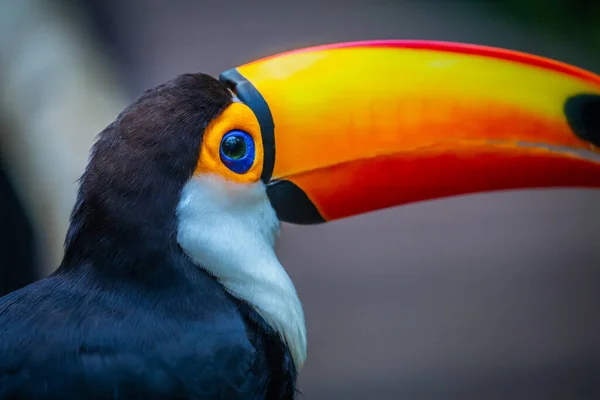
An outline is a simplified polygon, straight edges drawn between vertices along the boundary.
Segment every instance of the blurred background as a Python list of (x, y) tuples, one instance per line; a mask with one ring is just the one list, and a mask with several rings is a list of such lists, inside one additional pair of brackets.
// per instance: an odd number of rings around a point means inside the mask
[[(309, 357), (299, 382), (305, 399), (600, 399), (600, 192), (581, 190), (538, 190), (464, 196), (391, 209), (321, 226), (303, 227), (284, 225), (278, 251), (304, 302), (308, 325)], [(300, 47), (342, 41), (374, 39), (428, 39), (467, 42), (504, 47), (551, 57), (600, 73), (600, 3), (596, 0), (415, 1), (409, 0), (198, 1), (134, 0), (0, 0), (0, 293), (6, 293), (50, 273), (60, 262), (64, 237), (77, 186), (95, 136), (139, 93), (180, 73), (199, 71), (213, 74), (260, 57)]]

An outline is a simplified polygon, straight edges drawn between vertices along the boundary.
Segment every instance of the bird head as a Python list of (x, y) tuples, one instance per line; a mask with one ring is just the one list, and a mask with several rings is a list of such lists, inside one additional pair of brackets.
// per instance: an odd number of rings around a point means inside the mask
[(67, 240), (64, 265), (99, 257), (115, 265), (128, 265), (125, 274), (141, 274), (183, 254), (218, 279), (232, 295), (248, 302), (280, 333), (299, 369), (306, 358), (306, 336), (302, 308), (289, 278), (279, 263), (273, 249), (281, 221), (302, 224), (321, 223), (416, 201), (484, 191), (549, 187), (600, 187), (600, 84), (600, 76), (566, 64), (518, 52), (471, 45), (433, 42), (386, 41), (349, 43), (298, 50), (252, 62), (225, 72), (218, 79), (202, 74), (185, 74), (145, 93), (100, 134), (82, 181)]

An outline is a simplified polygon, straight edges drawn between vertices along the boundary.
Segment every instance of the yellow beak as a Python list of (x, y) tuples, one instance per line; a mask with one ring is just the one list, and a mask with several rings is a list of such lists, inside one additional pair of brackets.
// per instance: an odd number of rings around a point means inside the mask
[(513, 51), (464, 44), (418, 41), (379, 41), (338, 44), (294, 51), (256, 61), (225, 72), (219, 77), (256, 115), (260, 123), (265, 149), (263, 180), (268, 183), (268, 195), (281, 220), (301, 224), (325, 222), (383, 208), (435, 198), (486, 191), (549, 187), (600, 187), (600, 102), (600, 76), (563, 63)]

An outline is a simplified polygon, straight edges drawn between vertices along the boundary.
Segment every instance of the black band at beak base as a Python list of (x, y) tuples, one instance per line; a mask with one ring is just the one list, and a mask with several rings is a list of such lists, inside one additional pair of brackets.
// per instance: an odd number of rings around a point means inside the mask
[(219, 81), (234, 92), (238, 98), (252, 110), (256, 116), (260, 126), (262, 135), (264, 154), (263, 170), (261, 176), (261, 180), (266, 183), (271, 179), (274, 167), (275, 159), (275, 151), (274, 124), (271, 112), (264, 98), (252, 84), (235, 68), (223, 72), (219, 76)]

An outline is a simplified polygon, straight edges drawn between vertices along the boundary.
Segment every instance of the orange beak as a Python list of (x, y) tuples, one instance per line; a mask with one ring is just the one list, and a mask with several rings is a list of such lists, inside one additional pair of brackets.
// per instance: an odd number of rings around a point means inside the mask
[(268, 195), (281, 220), (301, 224), (318, 223), (412, 202), (477, 192), (546, 187), (600, 187), (600, 108), (600, 76), (566, 64), (519, 52), (464, 44), (416, 41), (381, 41), (338, 44), (294, 51), (253, 62), (225, 72), (219, 77), (256, 115), (260, 123), (265, 151), (263, 180), (268, 183)]

